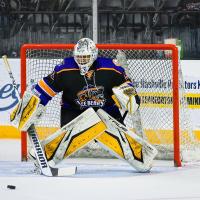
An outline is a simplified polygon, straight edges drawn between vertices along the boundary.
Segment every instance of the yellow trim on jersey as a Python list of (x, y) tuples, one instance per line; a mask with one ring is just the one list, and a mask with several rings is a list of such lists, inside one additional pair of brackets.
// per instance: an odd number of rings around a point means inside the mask
[(102, 70), (107, 70), (114, 71), (120, 74), (122, 74), (122, 73), (113, 68), (101, 68), (97, 69), (97, 71)]
[(80, 70), (76, 68), (71, 68), (69, 69), (63, 69), (57, 72), (57, 74), (61, 73), (62, 72), (67, 71)]
[(55, 92), (47, 85), (43, 79), (39, 81), (38, 84), (49, 96), (54, 97), (56, 94), (56, 92)]

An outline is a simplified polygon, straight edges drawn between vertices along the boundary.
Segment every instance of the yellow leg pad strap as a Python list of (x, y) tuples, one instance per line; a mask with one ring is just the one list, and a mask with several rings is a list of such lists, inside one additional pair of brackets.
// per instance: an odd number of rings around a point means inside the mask
[(100, 122), (91, 127), (85, 131), (77, 134), (72, 137), (68, 147), (66, 150), (64, 157), (64, 158), (69, 156), (76, 151), (84, 146), (89, 142), (94, 139), (99, 135), (106, 130), (107, 127), (105, 125), (101, 120)]
[(97, 141), (98, 141), (106, 146), (117, 154), (122, 158), (124, 158), (124, 155), (122, 147), (120, 141), (117, 137), (110, 133), (106, 132), (103, 133), (95, 139), (97, 139)]

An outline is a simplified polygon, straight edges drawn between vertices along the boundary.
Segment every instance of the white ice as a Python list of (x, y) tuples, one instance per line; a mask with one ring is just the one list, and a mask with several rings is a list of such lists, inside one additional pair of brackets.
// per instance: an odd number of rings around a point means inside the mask
[[(193, 200), (200, 199), (200, 165), (197, 164), (178, 168), (173, 167), (173, 163), (169, 161), (156, 161), (150, 173), (138, 173), (127, 164), (121, 161), (114, 159), (68, 159), (61, 165), (76, 165), (78, 168), (77, 174), (71, 177), (46, 177), (32, 173), (34, 168), (32, 162), (20, 162), (20, 144), (19, 140), (0, 140), (0, 200), (83, 200)], [(17, 186), (15, 190), (8, 189), (6, 185), (12, 185)]]

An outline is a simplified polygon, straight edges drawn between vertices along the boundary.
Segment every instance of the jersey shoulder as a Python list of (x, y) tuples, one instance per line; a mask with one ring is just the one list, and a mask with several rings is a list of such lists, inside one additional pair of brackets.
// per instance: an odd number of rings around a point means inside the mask
[(98, 57), (96, 61), (97, 65), (96, 66), (97, 70), (113, 70), (117, 72), (122, 74), (125, 71), (123, 67), (119, 66), (118, 66), (112, 61), (114, 60), (110, 58)]
[(67, 57), (69, 58), (64, 58), (63, 63), (60, 64), (55, 66), (54, 70), (56, 73), (60, 73), (66, 71), (80, 70), (79, 69), (79, 68), (73, 57)]

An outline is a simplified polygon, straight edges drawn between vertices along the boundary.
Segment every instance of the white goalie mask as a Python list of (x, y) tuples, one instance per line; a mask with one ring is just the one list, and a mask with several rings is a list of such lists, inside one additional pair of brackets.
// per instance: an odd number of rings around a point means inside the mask
[(87, 38), (83, 38), (79, 40), (76, 45), (75, 44), (73, 55), (74, 53), (74, 58), (80, 69), (80, 73), (81, 75), (85, 75), (86, 74), (93, 63), (97, 58), (98, 54), (98, 49), (95, 44), (91, 39)]

